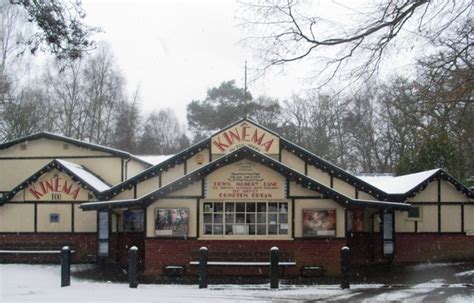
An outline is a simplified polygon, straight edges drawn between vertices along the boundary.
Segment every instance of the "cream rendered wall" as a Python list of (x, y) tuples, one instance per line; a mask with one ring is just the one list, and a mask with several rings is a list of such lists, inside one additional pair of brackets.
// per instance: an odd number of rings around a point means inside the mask
[(19, 184), (27, 179), (32, 175), (51, 161), (51, 159), (41, 159), (35, 160), (31, 159), (25, 160), (2, 160), (0, 157), (0, 171), (2, 172), (0, 175), (0, 191), (10, 191)]
[[(186, 163), (187, 173), (188, 173), (198, 168), (200, 168), (209, 163), (209, 149), (204, 149), (186, 161)], [(202, 164), (198, 164), (197, 161), (198, 157), (203, 159), (203, 160)]]
[(377, 200), (376, 198), (371, 195), (364, 192), (360, 190), (358, 192), (358, 199), (361, 200)]
[(472, 205), (465, 205), (464, 208), (464, 217), (465, 231), (471, 231), (474, 235), (474, 205), (470, 204)]
[(119, 200), (134, 199), (134, 188), (133, 185), (131, 189), (127, 189), (113, 197), (112, 200)]
[[(6, 149), (0, 150), (0, 171), (9, 171), (8, 177), (2, 174), (0, 180), (1, 191), (8, 191), (30, 176), (53, 159), (67, 157), (102, 156), (106, 156), (106, 158), (68, 158), (67, 161), (82, 164), (95, 173), (103, 178), (107, 182), (113, 185), (121, 182), (121, 158), (117, 157), (105, 152), (95, 151), (85, 148), (81, 148), (64, 142), (46, 139), (40, 139), (14, 145)], [(2, 157), (45, 157), (48, 159), (26, 159), (2, 160)], [(21, 149), (22, 144), (26, 146), (26, 150)]]
[(143, 171), (147, 169), (149, 167), (144, 164), (135, 160), (131, 159), (130, 161), (124, 160), (124, 171), (125, 177), (124, 175), (125, 180), (129, 179), (134, 176)]
[(418, 223), (418, 232), (437, 232), (438, 230), (438, 207), (435, 205), (423, 205), (421, 208), (421, 219)]
[(327, 186), (328, 187), (330, 187), (330, 175), (319, 169), (318, 169), (311, 165), (308, 165), (308, 173), (307, 175), (311, 178)]
[(461, 232), (461, 206), (459, 205), (442, 205), (441, 208), (441, 232)]
[[(71, 204), (38, 204), (37, 209), (37, 215), (38, 213), (37, 222), (37, 232), (71, 232), (72, 223), (71, 219), (72, 215), (72, 211)], [(58, 223), (49, 223), (49, 215), (52, 213), (59, 213), (60, 218)]]
[[(6, 149), (0, 150), (0, 157), (47, 157), (76, 156), (110, 156), (111, 154), (99, 151), (95, 151), (88, 149), (79, 147), (60, 141), (44, 139), (35, 140), (29, 141), (12, 146)], [(21, 149), (21, 145), (26, 145), (26, 150)]]
[(161, 183), (162, 186), (166, 185), (170, 183), (178, 178), (183, 176), (184, 174), (184, 165), (182, 164), (178, 165), (177, 165), (174, 167), (162, 172)]
[(423, 191), (419, 193), (415, 196), (408, 199), (407, 201), (410, 202), (437, 202), (438, 200), (438, 192), (437, 181), (434, 181), (429, 184)]
[(333, 189), (351, 198), (355, 198), (355, 188), (347, 183), (336, 178), (333, 178)]
[(141, 197), (145, 195), (158, 189), (159, 189), (159, 177), (158, 175), (156, 176), (148, 179), (137, 184), (137, 197)]
[(318, 192), (305, 188), (299, 184), (293, 181), (289, 182), (289, 189), (288, 196), (303, 196), (308, 197), (322, 196), (322, 194)]
[(462, 202), (469, 201), (469, 198), (468, 198), (462, 193), (458, 191), (452, 183), (444, 180), (442, 180), (441, 183), (441, 201), (444, 202)]
[(97, 212), (95, 211), (83, 211), (83, 210), (79, 208), (80, 204), (75, 204), (74, 207), (74, 231), (77, 232), (96, 232), (97, 230)]
[(95, 158), (73, 159), (66, 159), (72, 162), (82, 165), (99, 177), (107, 183), (112, 186), (117, 184), (121, 182), (121, 177), (122, 173), (121, 168), (121, 158)]
[(303, 215), (303, 208), (312, 208), (319, 209), (317, 208), (328, 209), (336, 209), (336, 225), (337, 223), (336, 232), (336, 237), (345, 237), (345, 212), (343, 207), (336, 202), (332, 200), (326, 199), (313, 199), (315, 200), (307, 199), (295, 199), (295, 207), (294, 205), (295, 213), (294, 215), (295, 219), (295, 237), (302, 237)]
[(163, 199), (156, 201), (147, 207), (146, 212), (147, 219), (146, 222), (146, 237), (155, 237), (155, 208), (188, 208), (189, 210), (188, 237), (197, 237), (197, 232), (196, 228), (197, 220), (197, 199)]
[(9, 201), (16, 202), (21, 202), (25, 201), (25, 192), (26, 191), (22, 190), (16, 193), (14, 197), (9, 200)]
[(408, 219), (408, 213), (406, 212), (396, 211), (395, 214), (395, 231), (398, 232), (414, 232), (415, 230), (415, 221), (413, 220)]
[(195, 182), (182, 189), (176, 191), (169, 194), (169, 196), (201, 196), (203, 195), (202, 190), (202, 181), (199, 181)]
[(292, 153), (287, 151), (283, 149), (282, 151), (281, 149), (281, 163), (282, 163), (297, 171), (302, 174), (305, 174), (305, 164), (303, 160), (302, 160)]
[(0, 232), (34, 232), (34, 204), (11, 204), (7, 203), (0, 207)]

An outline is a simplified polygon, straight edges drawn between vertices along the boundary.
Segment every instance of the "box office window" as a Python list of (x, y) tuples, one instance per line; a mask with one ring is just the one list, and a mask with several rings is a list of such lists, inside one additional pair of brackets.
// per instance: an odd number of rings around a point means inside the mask
[(205, 202), (203, 205), (203, 234), (211, 236), (278, 236), (289, 236), (289, 229), (288, 202)]
[(59, 223), (60, 221), (60, 214), (56, 213), (50, 213), (49, 216), (49, 222), (52, 223)]
[(144, 211), (142, 210), (125, 210), (123, 213), (123, 231), (128, 232), (140, 232), (144, 231)]
[(414, 206), (414, 207), (408, 210), (407, 219), (410, 220), (420, 220), (421, 218), (421, 207), (419, 206)]

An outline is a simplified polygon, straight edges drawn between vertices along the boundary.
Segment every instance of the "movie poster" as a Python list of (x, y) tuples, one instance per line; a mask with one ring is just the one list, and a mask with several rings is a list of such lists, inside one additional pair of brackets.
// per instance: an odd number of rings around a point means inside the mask
[(318, 236), (336, 236), (336, 209), (303, 209), (303, 236), (311, 237)]
[(188, 234), (189, 208), (175, 208), (171, 209), (165, 208), (155, 208), (155, 235), (160, 236), (185, 236)]

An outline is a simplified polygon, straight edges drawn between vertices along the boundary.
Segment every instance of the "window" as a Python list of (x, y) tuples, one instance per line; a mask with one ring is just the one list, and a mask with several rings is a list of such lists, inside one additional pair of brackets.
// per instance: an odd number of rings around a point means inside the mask
[(142, 210), (125, 210), (123, 213), (123, 231), (126, 232), (142, 232), (144, 229), (144, 211)]
[(60, 215), (57, 213), (50, 213), (49, 216), (49, 222), (52, 223), (59, 223), (60, 221)]
[(419, 206), (414, 206), (414, 208), (411, 208), (408, 212), (407, 220), (420, 220), (421, 218), (421, 207)]
[(282, 235), (286, 236), (289, 234), (288, 225), (289, 220), (288, 215), (288, 202), (205, 202), (203, 206), (203, 234), (217, 236), (235, 236), (248, 235), (253, 236)]

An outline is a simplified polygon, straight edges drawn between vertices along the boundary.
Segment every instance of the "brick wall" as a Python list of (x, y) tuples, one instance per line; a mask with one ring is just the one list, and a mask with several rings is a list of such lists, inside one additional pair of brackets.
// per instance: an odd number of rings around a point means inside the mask
[[(394, 263), (403, 264), (427, 262), (448, 261), (466, 260), (474, 258), (474, 237), (467, 236), (463, 234), (457, 233), (450, 234), (446, 233), (442, 234), (434, 233), (397, 233), (395, 236), (395, 254)], [(353, 233), (348, 239), (348, 245), (351, 249), (351, 263), (360, 265), (373, 263), (387, 262), (387, 259), (383, 257), (382, 246), (382, 241), (380, 233)], [(373, 261), (372, 256), (371, 240), (374, 246)]]
[[(68, 246), (76, 252), (73, 255), (72, 262), (76, 263), (83, 262), (89, 262), (94, 260), (96, 255), (97, 247), (96, 233), (11, 233), (6, 234), (0, 234), (0, 249), (11, 250), (59, 250), (64, 246)], [(20, 262), (43, 263), (59, 263), (59, 255), (43, 254), (0, 254), (0, 260), (3, 262)]]
[[(338, 275), (340, 270), (340, 248), (346, 244), (345, 239), (301, 239), (289, 241), (280, 240), (270, 241), (255, 241), (249, 240), (235, 241), (231, 240), (221, 241), (217, 240), (209, 241), (204, 241), (192, 239), (184, 240), (162, 239), (145, 239), (145, 275), (162, 275), (163, 268), (168, 265), (181, 265), (186, 266), (188, 274), (197, 274), (197, 266), (190, 266), (189, 261), (198, 261), (198, 249), (204, 245), (209, 251), (209, 261), (220, 261), (224, 254), (226, 260), (243, 261), (255, 261), (269, 260), (270, 248), (276, 245), (279, 249), (283, 259), (291, 260), (296, 262), (296, 266), (284, 269), (284, 275), (291, 276), (300, 276), (303, 266), (323, 265), (327, 275)], [(253, 268), (242, 267), (236, 268), (215, 267), (209, 269), (209, 275), (265, 275), (269, 272), (267, 267)]]
[(396, 233), (396, 250), (395, 263), (402, 263), (428, 262), (441, 261), (453, 261), (473, 259), (474, 257), (474, 237), (461, 234), (450, 234), (424, 233), (420, 234), (400, 233)]

